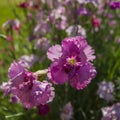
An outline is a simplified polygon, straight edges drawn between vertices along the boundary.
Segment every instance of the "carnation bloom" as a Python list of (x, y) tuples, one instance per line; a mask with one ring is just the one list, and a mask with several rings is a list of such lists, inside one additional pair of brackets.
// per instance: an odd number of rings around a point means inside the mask
[(103, 116), (101, 120), (120, 120), (120, 103), (115, 103), (117, 104), (114, 104), (110, 107), (105, 107), (101, 109), (102, 111)]
[(90, 61), (93, 61), (95, 58), (94, 54), (94, 50), (88, 45), (86, 40), (82, 36), (79, 36), (75, 37), (65, 38), (62, 42), (62, 46), (58, 45), (52, 46), (52, 47), (48, 49), (47, 55), (48, 57), (52, 62), (52, 63), (49, 68), (48, 72), (48, 76), (51, 81), (56, 84), (63, 84), (69, 80), (72, 87), (73, 87), (79, 90), (85, 88), (95, 76), (96, 75), (96, 71), (94, 67)]
[(40, 36), (45, 34), (49, 32), (50, 32), (51, 28), (50, 30), (50, 26), (48, 20), (48, 16), (47, 16), (45, 11), (42, 9), (41, 8), (37, 14), (36, 18), (37, 22), (37, 24), (34, 29), (34, 35), (38, 36), (39, 34)]
[[(34, 108), (32, 107), (37, 106), (41, 104), (42, 105), (44, 105), (52, 101), (54, 97), (54, 89), (51, 84), (46, 81), (42, 81), (42, 82), (37, 81), (36, 76), (31, 72), (25, 69), (20, 63), (15, 62), (13, 63), (12, 63), (9, 69), (9, 72), (10, 84), (11, 82), (10, 87), (8, 87), (5, 85), (4, 84), (5, 88), (4, 87), (3, 92), (8, 93), (9, 93), (9, 90), (11, 94), (17, 97), (24, 106), (24, 107), (29, 108)], [(6, 89), (9, 88), (8, 90)]]
[(61, 120), (71, 120), (73, 116), (73, 107), (69, 101), (63, 108), (60, 115)]
[(106, 101), (110, 101), (114, 100), (114, 96), (112, 94), (114, 91), (114, 84), (112, 82), (108, 82), (104, 81), (98, 84), (99, 86), (97, 93), (101, 99), (102, 98), (106, 100)]

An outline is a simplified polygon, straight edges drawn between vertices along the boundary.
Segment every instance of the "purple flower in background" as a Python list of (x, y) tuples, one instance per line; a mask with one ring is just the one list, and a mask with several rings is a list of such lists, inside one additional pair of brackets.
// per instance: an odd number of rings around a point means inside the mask
[(69, 101), (62, 109), (60, 116), (61, 120), (71, 120), (73, 116), (73, 107), (71, 103)]
[(34, 29), (34, 34), (36, 35), (41, 34), (39, 35), (43, 35), (50, 31), (50, 29), (49, 25), (47, 21), (42, 21), (36, 25)]
[(40, 49), (42, 51), (46, 51), (50, 46), (50, 44), (47, 38), (43, 37), (41, 38), (39, 38), (36, 42), (34, 46), (34, 49)]
[[(58, 45), (56, 45), (48, 49), (47, 55), (48, 57), (53, 63), (50, 65), (48, 73), (48, 76), (51, 81), (56, 84), (63, 84), (69, 80), (72, 87), (73, 87), (79, 90), (85, 88), (95, 76), (96, 75), (96, 71), (94, 67), (90, 61), (93, 61), (95, 58), (94, 54), (94, 50), (88, 45), (86, 40), (82, 36), (79, 36), (75, 37), (65, 38), (62, 42), (62, 46)], [(57, 52), (54, 52), (55, 51)]]
[(0, 84), (0, 89), (4, 92), (4, 96), (8, 96), (11, 92), (11, 82), (3, 82), (1, 86)]
[(120, 103), (115, 103), (117, 104), (113, 104), (113, 105), (109, 107), (105, 107), (101, 109), (102, 111), (103, 116), (101, 120), (120, 120)]
[(33, 55), (25, 55), (21, 56), (21, 58), (19, 60), (19, 62), (22, 66), (23, 64), (23, 67), (30, 69), (39, 59), (37, 56)]
[(112, 94), (114, 91), (114, 84), (112, 82), (108, 82), (104, 81), (98, 84), (99, 86), (97, 93), (101, 99), (102, 98), (106, 100), (106, 101), (110, 101), (114, 100), (114, 96)]
[(17, 32), (19, 32), (21, 25), (20, 21), (17, 19), (13, 19), (15, 20), (9, 20), (4, 23), (2, 27), (5, 28), (9, 28), (9, 27), (16, 31)]
[(49, 32), (50, 32), (51, 28), (50, 30), (49, 20), (48, 22), (48, 16), (44, 10), (42, 9), (40, 9), (36, 16), (37, 23), (34, 29), (34, 35), (43, 35)]
[(89, 12), (85, 7), (81, 7), (77, 10), (79, 15), (89, 15), (90, 14), (90, 10)]
[(114, 20), (110, 20), (109, 22), (109, 26), (113, 27), (118, 23)]
[(120, 38), (118, 38), (116, 42), (120, 44)]
[(51, 12), (50, 16), (49, 17), (50, 21), (54, 23), (56, 27), (56, 28), (64, 30), (67, 26), (67, 19), (66, 14), (66, 10), (64, 6), (58, 6), (57, 9), (53, 9)]
[(119, 9), (120, 7), (120, 2), (119, 1), (115, 1), (110, 3), (110, 8), (114, 10)]
[[(10, 87), (9, 86), (7, 89), (6, 85), (2, 85), (3, 92), (8, 93), (8, 89), (10, 92), (10, 93), (18, 98), (23, 105), (24, 107), (29, 108), (33, 108), (35, 106), (44, 105), (52, 101), (54, 97), (54, 87), (53, 89), (52, 84), (47, 82), (48, 81), (43, 81), (41, 82), (37, 81), (36, 76), (31, 72), (25, 69), (20, 63), (15, 62), (13, 63), (12, 63), (9, 69), (9, 72), (10, 84), (11, 82)], [(9, 90), (8, 88), (9, 88), (11, 89)]]
[(50, 15), (52, 17), (54, 17), (54, 19), (59, 19), (65, 17), (66, 10), (64, 6), (58, 6), (58, 8), (57, 9), (53, 9)]
[(80, 35), (86, 37), (86, 32), (84, 28), (81, 27), (83, 26), (77, 25), (76, 26), (74, 25), (70, 26), (66, 29), (67, 34), (70, 36)]

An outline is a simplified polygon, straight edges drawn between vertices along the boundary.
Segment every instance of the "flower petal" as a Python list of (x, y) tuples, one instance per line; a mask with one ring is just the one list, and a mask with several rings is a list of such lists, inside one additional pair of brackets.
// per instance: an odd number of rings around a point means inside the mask
[(48, 76), (51, 81), (56, 84), (64, 84), (68, 79), (68, 74), (66, 74), (63, 68), (63, 67), (60, 62), (53, 62), (50, 67), (49, 69)]
[(79, 90), (85, 88), (91, 81), (95, 76), (96, 75), (96, 71), (92, 64), (88, 63), (86, 63), (80, 67), (76, 72), (76, 73), (73, 78), (70, 79), (70, 82), (71, 86)]
[(10, 79), (12, 79), (18, 75), (20, 73), (24, 72), (25, 71), (24, 67), (20, 64), (16, 62), (13, 62), (10, 67), (8, 71), (8, 76), (9, 74)]
[(55, 61), (55, 60), (60, 58), (62, 54), (62, 50), (60, 45), (56, 45), (51, 47), (48, 49), (47, 55), (48, 57), (51, 61)]

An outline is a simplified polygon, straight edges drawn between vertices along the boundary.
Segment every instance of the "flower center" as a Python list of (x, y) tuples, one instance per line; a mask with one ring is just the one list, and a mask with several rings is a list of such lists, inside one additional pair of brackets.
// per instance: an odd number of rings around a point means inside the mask
[(27, 91), (32, 89), (33, 85), (33, 80), (34, 82), (35, 78), (31, 72), (26, 71), (25, 74), (24, 81), (19, 85), (19, 89), (23, 91)]
[(73, 57), (69, 58), (67, 58), (67, 63), (71, 65), (75, 65), (77, 63), (75, 58)]

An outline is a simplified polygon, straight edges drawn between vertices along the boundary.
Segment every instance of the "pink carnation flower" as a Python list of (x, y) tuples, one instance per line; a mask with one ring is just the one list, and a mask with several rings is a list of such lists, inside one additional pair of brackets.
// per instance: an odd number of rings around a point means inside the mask
[(85, 88), (95, 76), (96, 75), (96, 71), (94, 67), (90, 61), (93, 61), (95, 58), (94, 54), (94, 50), (88, 45), (86, 40), (81, 36), (79, 36), (75, 37), (65, 38), (62, 42), (62, 46), (58, 45), (53, 46), (50, 48), (48, 50), (47, 54), (48, 58), (52, 61), (52, 63), (49, 68), (48, 75), (49, 78), (53, 83), (58, 84), (63, 84), (69, 80), (72, 87), (73, 87), (79, 90)]
[(33, 108), (35, 106), (44, 105), (52, 101), (54, 97), (54, 87), (53, 89), (52, 84), (47, 82), (48, 81), (43, 81), (41, 82), (37, 81), (36, 76), (31, 72), (24, 68), (20, 63), (15, 62), (13, 63), (12, 63), (9, 69), (9, 73), (10, 83), (11, 83), (9, 87), (9, 84), (5, 84), (4, 86), (6, 87), (2, 87), (4, 93), (5, 91), (5, 94), (10, 93), (18, 98), (23, 105), (24, 107), (29, 108)]

